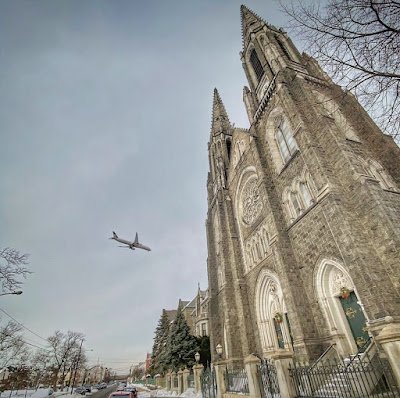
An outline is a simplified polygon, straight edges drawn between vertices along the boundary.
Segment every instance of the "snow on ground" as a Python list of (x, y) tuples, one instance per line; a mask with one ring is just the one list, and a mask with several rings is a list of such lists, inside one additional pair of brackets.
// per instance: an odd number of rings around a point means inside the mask
[(39, 389), (37, 390), (29, 389), (27, 390), (18, 390), (12, 391), (8, 390), (4, 391), (0, 394), (0, 398), (56, 398), (60, 397), (65, 398), (77, 398), (77, 394), (70, 394), (66, 391), (59, 391), (55, 392), (51, 395), (49, 395), (49, 389)]
[[(193, 388), (189, 388), (183, 393), (179, 395), (174, 391), (168, 391), (164, 389), (156, 390), (157, 391), (152, 391), (150, 396), (153, 397), (175, 397), (196, 398), (202, 398), (202, 396), (201, 392), (197, 393), (198, 394), (195, 393)], [(145, 398), (145, 396), (140, 395), (140, 397), (138, 398)]]

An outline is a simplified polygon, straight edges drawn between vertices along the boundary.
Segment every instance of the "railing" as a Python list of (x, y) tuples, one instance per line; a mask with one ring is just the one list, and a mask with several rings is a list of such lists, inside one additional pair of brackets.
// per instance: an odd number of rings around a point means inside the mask
[(348, 359), (333, 360), (321, 360), (317, 366), (296, 363), (288, 368), (295, 388), (297, 397), (311, 398), (316, 397), (327, 397), (366, 398), (370, 397), (379, 398), (400, 397), (400, 390), (390, 365), (386, 360), (380, 358), (378, 354), (372, 357), (366, 351), (362, 359), (353, 360), (349, 363)]
[(328, 358), (329, 353), (334, 352), (331, 350), (335, 350), (336, 354), (338, 355), (337, 359), (339, 359), (339, 355), (337, 354), (336, 347), (336, 343), (333, 343), (333, 344), (329, 346), (317, 360), (311, 365), (310, 369), (312, 369), (318, 365), (322, 360), (327, 360)]
[(215, 376), (215, 372), (208, 367), (209, 368), (206, 368), (202, 374), (200, 379), (201, 383), (202, 397), (205, 398), (214, 398), (216, 397), (217, 387)]
[(280, 391), (277, 376), (276, 368), (274, 362), (270, 359), (264, 359), (260, 358), (261, 360), (261, 364), (257, 366), (257, 373), (259, 381), (260, 390), (262, 398), (276, 398), (280, 397)]
[(225, 374), (226, 392), (231, 393), (249, 394), (249, 390), (248, 379), (245, 369), (233, 369), (229, 370), (227, 367)]
[(193, 376), (193, 374), (189, 374), (187, 378), (188, 386), (188, 388), (195, 388), (194, 374)]
[(173, 378), (174, 382), (174, 388), (178, 388), (178, 376), (174, 376)]

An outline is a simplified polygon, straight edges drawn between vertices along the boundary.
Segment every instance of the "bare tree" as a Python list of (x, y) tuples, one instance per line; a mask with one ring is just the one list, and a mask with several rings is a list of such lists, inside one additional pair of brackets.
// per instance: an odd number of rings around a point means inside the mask
[(0, 250), (0, 282), (4, 291), (10, 291), (22, 287), (20, 286), (24, 283), (17, 279), (21, 276), (25, 278), (27, 274), (32, 273), (24, 266), (28, 264), (28, 254), (21, 254), (18, 250), (11, 248), (7, 247)]
[(29, 357), (30, 351), (22, 337), (22, 327), (14, 321), (9, 321), (8, 323), (0, 327), (0, 362), (3, 367), (7, 366), (11, 364), (15, 364), (22, 363), (27, 361)]
[(318, 60), (338, 84), (353, 92), (364, 106), (374, 117), (383, 130), (398, 140), (400, 135), (400, 2), (395, 0), (328, 0), (326, 2), (297, 0), (288, 5), (281, 1), (281, 5), (285, 11), (291, 18), (289, 26), (305, 44), (305, 50)]
[(55, 334), (47, 339), (49, 344), (48, 365), (52, 370), (53, 374), (53, 384), (55, 389), (58, 381), (63, 385), (68, 371), (75, 369), (85, 363), (86, 359), (81, 344), (84, 339), (84, 334), (77, 332), (69, 331), (65, 334), (57, 330)]

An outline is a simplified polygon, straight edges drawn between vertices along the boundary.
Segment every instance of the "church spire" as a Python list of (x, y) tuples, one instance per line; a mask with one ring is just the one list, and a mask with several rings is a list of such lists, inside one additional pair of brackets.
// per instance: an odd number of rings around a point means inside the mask
[(230, 133), (232, 127), (229, 120), (227, 112), (219, 94), (217, 89), (215, 87), (214, 92), (213, 102), (212, 121), (212, 126), (211, 131), (213, 135), (220, 132)]
[(250, 34), (256, 32), (260, 30), (266, 25), (269, 29), (275, 32), (279, 32), (279, 30), (274, 26), (268, 23), (250, 9), (243, 5), (241, 5), (241, 14), (242, 34), (243, 46), (245, 49), (250, 40)]

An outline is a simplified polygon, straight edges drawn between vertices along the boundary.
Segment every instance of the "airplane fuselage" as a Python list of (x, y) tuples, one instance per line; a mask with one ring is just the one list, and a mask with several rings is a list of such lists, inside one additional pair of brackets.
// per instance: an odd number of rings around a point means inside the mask
[(115, 233), (114, 231), (113, 233), (113, 237), (109, 238), (118, 241), (119, 243), (126, 244), (129, 249), (135, 250), (136, 248), (141, 249), (148, 251), (150, 251), (152, 250), (148, 247), (139, 243), (137, 233), (136, 236), (135, 241), (132, 242), (118, 237)]

